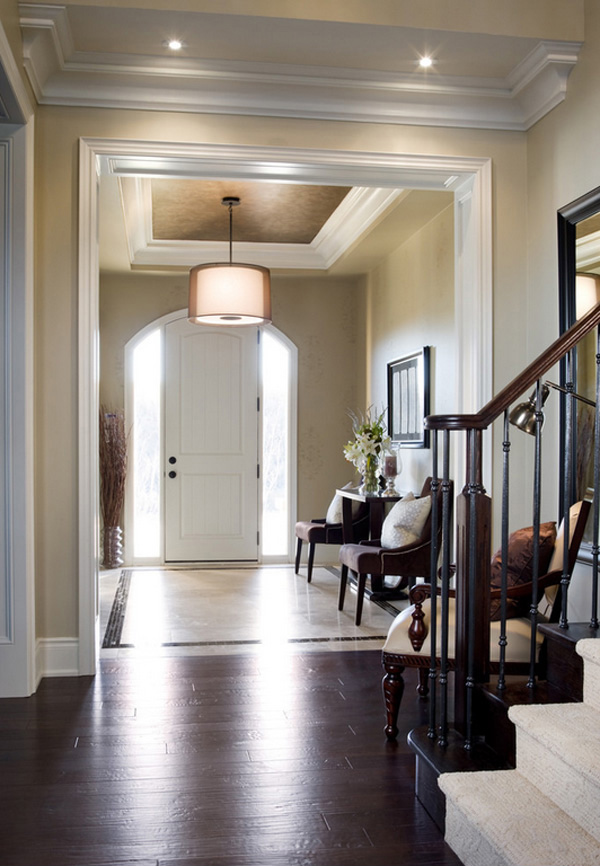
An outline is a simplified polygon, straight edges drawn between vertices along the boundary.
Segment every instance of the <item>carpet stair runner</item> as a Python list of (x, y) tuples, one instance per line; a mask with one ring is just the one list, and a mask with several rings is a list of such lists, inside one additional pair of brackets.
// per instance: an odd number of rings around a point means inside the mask
[(600, 640), (586, 639), (577, 643), (577, 652), (584, 660), (584, 703), (513, 706), (508, 713), (516, 727), (517, 757), (515, 770), (441, 774), (439, 784), (446, 797), (446, 841), (466, 866), (589, 866), (600, 863)]

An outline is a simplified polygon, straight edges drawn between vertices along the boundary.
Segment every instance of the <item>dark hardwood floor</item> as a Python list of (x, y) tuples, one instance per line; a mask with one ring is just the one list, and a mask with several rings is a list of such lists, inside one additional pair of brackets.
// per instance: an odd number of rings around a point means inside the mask
[(109, 864), (148, 866), (390, 866), (456, 866), (459, 862), (414, 796), (414, 759), (406, 744), (406, 731), (425, 720), (426, 704), (416, 700), (410, 671), (401, 712), (401, 733), (396, 746), (385, 741), (380, 651), (259, 656), (226, 656), (103, 661), (98, 677), (46, 679), (32, 698), (0, 700), (0, 866), (103, 866)]

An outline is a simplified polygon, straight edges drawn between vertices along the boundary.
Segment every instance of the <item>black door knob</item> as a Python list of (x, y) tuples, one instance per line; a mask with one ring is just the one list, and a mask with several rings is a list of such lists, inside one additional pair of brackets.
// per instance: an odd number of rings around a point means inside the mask
[(171, 464), (175, 464), (176, 462), (176, 457), (172, 456), (168, 458), (168, 462)]
[(171, 470), (168, 474), (169, 478), (175, 478), (177, 474), (175, 471)]

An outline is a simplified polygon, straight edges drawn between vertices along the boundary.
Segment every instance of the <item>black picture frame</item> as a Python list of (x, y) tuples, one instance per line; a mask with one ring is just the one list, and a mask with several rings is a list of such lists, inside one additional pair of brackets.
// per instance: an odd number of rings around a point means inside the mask
[(429, 448), (429, 433), (424, 426), (424, 419), (430, 412), (430, 347), (426, 346), (419, 350), (388, 363), (387, 368), (388, 412), (388, 432), (393, 442), (405, 448)]

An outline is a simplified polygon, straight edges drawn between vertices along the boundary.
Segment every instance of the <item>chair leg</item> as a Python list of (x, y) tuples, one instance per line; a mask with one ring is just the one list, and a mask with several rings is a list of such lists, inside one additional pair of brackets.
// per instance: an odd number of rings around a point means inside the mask
[(297, 542), (297, 546), (295, 562), (295, 574), (299, 574), (299, 570), (301, 558), (302, 544), (302, 539), (298, 537)]
[(338, 606), (338, 610), (343, 611), (346, 588), (348, 572), (348, 566), (343, 564), (342, 563), (341, 572), (340, 585), (339, 589)]
[(387, 724), (384, 729), (386, 736), (389, 740), (395, 740), (398, 734), (397, 720), (404, 689), (404, 681), (402, 674), (405, 668), (402, 665), (390, 663), (384, 661), (384, 668), (386, 672), (382, 682), (386, 713)]
[(310, 542), (309, 547), (308, 563), (307, 578), (307, 582), (310, 583), (312, 579), (312, 574), (314, 558), (316, 544)]
[(419, 679), (419, 683), (417, 687), (417, 691), (420, 697), (425, 698), (429, 695), (429, 668), (421, 667), (418, 670)]
[(357, 626), (361, 623), (364, 596), (367, 574), (358, 574), (358, 581), (355, 623)]

